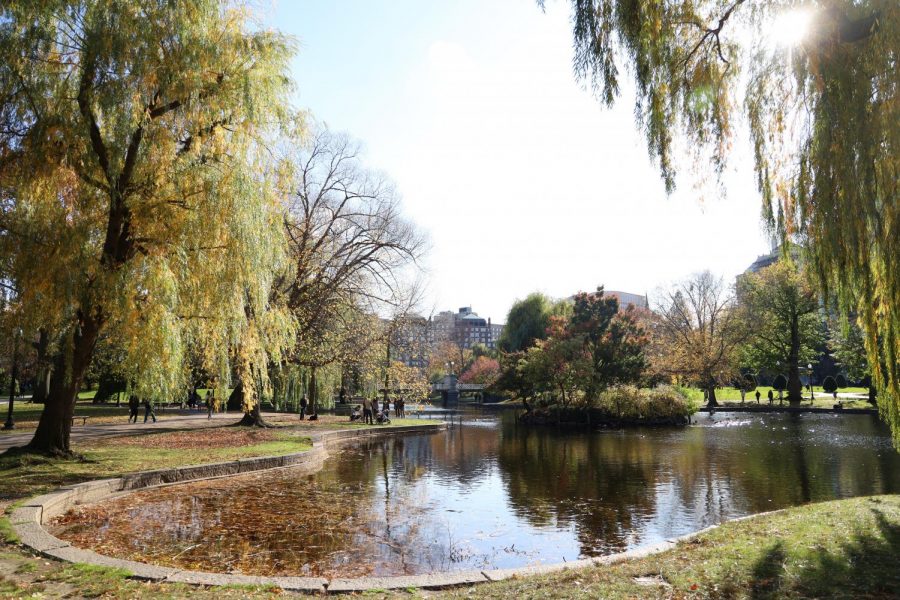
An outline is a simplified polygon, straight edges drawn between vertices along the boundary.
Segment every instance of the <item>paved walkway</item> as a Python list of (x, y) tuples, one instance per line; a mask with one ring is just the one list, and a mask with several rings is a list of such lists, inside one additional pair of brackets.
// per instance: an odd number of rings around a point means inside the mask
[[(77, 422), (72, 428), (71, 439), (73, 443), (83, 440), (128, 435), (137, 435), (226, 425), (237, 422), (241, 415), (237, 413), (215, 413), (212, 419), (208, 419), (206, 411), (189, 413), (182, 413), (170, 416), (166, 416), (155, 423), (149, 422), (145, 424), (141, 420), (136, 424), (130, 424), (125, 421), (127, 414), (123, 413), (123, 421), (119, 423), (93, 424), (82, 425)], [(17, 433), (8, 433), (0, 434), (0, 453), (11, 447), (26, 445), (33, 437), (34, 430), (30, 429)], [(263, 413), (264, 417), (275, 417), (277, 413)]]

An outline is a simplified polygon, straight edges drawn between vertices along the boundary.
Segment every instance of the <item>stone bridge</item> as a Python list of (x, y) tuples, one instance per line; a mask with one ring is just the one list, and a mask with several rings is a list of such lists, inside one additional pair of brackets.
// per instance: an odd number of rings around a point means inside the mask
[(458, 404), (461, 393), (473, 393), (478, 394), (483, 392), (486, 387), (482, 384), (474, 384), (458, 383), (458, 377), (454, 374), (450, 374), (432, 385), (433, 392), (441, 393), (442, 403), (445, 406), (454, 406)]

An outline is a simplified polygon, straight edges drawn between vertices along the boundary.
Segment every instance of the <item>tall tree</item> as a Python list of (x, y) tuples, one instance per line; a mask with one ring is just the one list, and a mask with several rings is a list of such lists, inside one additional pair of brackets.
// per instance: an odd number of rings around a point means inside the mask
[(594, 399), (608, 387), (635, 383), (640, 379), (646, 367), (645, 347), (647, 342), (646, 333), (638, 324), (634, 309), (630, 307), (623, 311), (619, 310), (618, 300), (613, 296), (605, 296), (602, 285), (595, 293), (580, 293), (575, 295), (573, 310), (567, 329), (570, 335), (581, 339), (584, 348), (590, 358), (591, 370), (590, 380), (583, 389), (589, 399)]
[[(882, 410), (900, 442), (900, 268), (900, 175), (900, 71), (897, 67), (897, 41), (900, 34), (900, 4), (893, 0), (812, 0), (800, 4), (791, 0), (678, 0), (667, 2), (636, 2), (632, 0), (572, 0), (576, 76), (590, 80), (601, 100), (609, 106), (618, 99), (622, 71), (633, 76), (637, 97), (636, 116), (668, 190), (675, 187), (679, 147), (692, 148), (696, 165), (711, 165), (716, 174), (722, 174), (730, 160), (737, 122), (748, 123), (764, 216), (772, 229), (779, 229), (784, 238), (802, 237), (810, 256), (812, 269), (827, 292), (835, 291), (846, 316), (856, 311), (865, 334), (867, 354), (883, 398)], [(795, 44), (774, 38), (773, 33), (790, 28)]]
[(552, 317), (547, 337), (538, 340), (524, 352), (524, 357), (518, 365), (520, 375), (534, 391), (548, 393), (555, 397), (559, 406), (565, 409), (575, 403), (580, 403), (594, 398), (588, 395), (588, 389), (592, 387), (594, 372), (592, 356), (587, 347), (585, 335), (575, 335), (570, 327), (570, 323), (559, 317)]
[(504, 327), (498, 342), (498, 346), (502, 351), (511, 353), (525, 350), (538, 340), (547, 338), (546, 330), (550, 324), (550, 318), (555, 315), (567, 314), (568, 303), (554, 301), (545, 295), (538, 292), (531, 293), (523, 300), (517, 300), (509, 310)]
[[(23, 324), (49, 332), (56, 357), (44, 410), (29, 450), (68, 455), (71, 419), (78, 391), (100, 335), (104, 331), (127, 352), (129, 376), (140, 394), (154, 398), (170, 394), (184, 385), (182, 363), (189, 343), (201, 348), (209, 366), (226, 381), (232, 365), (266, 364), (260, 355), (279, 344), (266, 326), (253, 330), (250, 315), (266, 315), (273, 274), (282, 255), (283, 231), (277, 208), (274, 170), (265, 146), (270, 135), (292, 119), (286, 101), (290, 86), (287, 71), (293, 45), (284, 36), (252, 26), (245, 9), (224, 0), (174, 0), (133, 3), (86, 0), (50, 3), (12, 0), (0, 9), (0, 250), (25, 311)], [(254, 376), (244, 367), (241, 374), (249, 382)]]
[(700, 386), (708, 392), (709, 406), (717, 406), (715, 388), (733, 381), (738, 373), (739, 350), (746, 337), (745, 322), (737, 308), (733, 294), (724, 285), (722, 280), (705, 271), (682, 282), (662, 295), (652, 316), (651, 336), (652, 344), (651, 360), (657, 373), (683, 378)]
[[(380, 343), (386, 352), (394, 327), (399, 326), (419, 300), (420, 290), (416, 277), (419, 260), (427, 249), (426, 237), (402, 215), (400, 199), (390, 179), (365, 167), (359, 145), (346, 135), (334, 133), (322, 124), (314, 124), (307, 140), (296, 148), (291, 158), (295, 166), (295, 188), (286, 200), (284, 223), (289, 249), (289, 263), (273, 293), (273, 302), (286, 306), (297, 322), (297, 344), (287, 361), (312, 368), (313, 383), (317, 368), (344, 361), (365, 353), (364, 345)], [(390, 316), (387, 327), (371, 325), (376, 315)], [(312, 406), (315, 411), (316, 399), (313, 395)]]
[(428, 363), (427, 372), (429, 380), (434, 381), (452, 373), (459, 374), (467, 369), (472, 363), (474, 359), (474, 354), (472, 350), (464, 347), (452, 341), (443, 340), (432, 344), (428, 351)]
[(800, 365), (816, 361), (823, 338), (823, 325), (820, 316), (820, 306), (815, 292), (806, 279), (793, 262), (782, 260), (756, 273), (749, 273), (739, 278), (738, 293), (750, 329), (746, 351), (749, 364), (758, 369), (766, 369), (774, 372), (787, 371), (788, 401), (793, 405), (801, 403), (802, 385), (800, 379)]
[(459, 381), (463, 383), (478, 384), (486, 386), (491, 386), (496, 382), (500, 374), (500, 365), (497, 359), (486, 357), (488, 356), (477, 356), (473, 362), (460, 376)]
[(516, 392), (527, 402), (527, 397), (543, 393), (551, 394), (561, 406), (567, 407), (574, 403), (592, 404), (609, 387), (638, 382), (645, 368), (644, 348), (646, 341), (644, 331), (638, 326), (633, 310), (619, 311), (617, 298), (605, 296), (601, 286), (596, 293), (576, 293), (570, 317), (552, 316), (546, 332), (546, 339), (538, 340), (524, 352), (505, 356), (518, 356), (515, 365), (507, 364), (498, 381), (499, 387)]

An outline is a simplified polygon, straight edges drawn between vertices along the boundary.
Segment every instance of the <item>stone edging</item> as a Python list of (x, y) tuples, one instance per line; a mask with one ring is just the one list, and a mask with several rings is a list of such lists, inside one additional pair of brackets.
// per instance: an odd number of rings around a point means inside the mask
[[(313, 449), (304, 452), (286, 455), (243, 459), (227, 462), (140, 472), (117, 478), (92, 481), (65, 487), (50, 493), (30, 499), (13, 510), (8, 519), (22, 544), (43, 555), (64, 561), (124, 569), (135, 579), (205, 586), (226, 585), (272, 585), (286, 591), (319, 592), (348, 592), (378, 589), (439, 588), (504, 580), (513, 577), (543, 574), (598, 565), (610, 565), (666, 551), (685, 541), (717, 528), (716, 525), (651, 546), (611, 555), (553, 564), (504, 569), (445, 572), (408, 576), (340, 578), (277, 576), (273, 577), (199, 572), (118, 559), (73, 546), (46, 531), (42, 525), (78, 505), (97, 502), (112, 496), (136, 490), (272, 469), (291, 467), (313, 472), (319, 469), (328, 455), (328, 447), (378, 435), (437, 432), (447, 428), (445, 423), (415, 426), (327, 431), (313, 435)], [(780, 510), (733, 519), (737, 521), (780, 512)]]

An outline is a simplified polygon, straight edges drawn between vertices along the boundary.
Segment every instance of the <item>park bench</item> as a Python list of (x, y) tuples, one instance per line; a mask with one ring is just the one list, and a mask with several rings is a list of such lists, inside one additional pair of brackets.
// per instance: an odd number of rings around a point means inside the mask
[(73, 426), (75, 422), (75, 421), (79, 419), (83, 420), (82, 421), (82, 425), (86, 425), (86, 421), (92, 417), (89, 415), (73, 415), (72, 418)]

